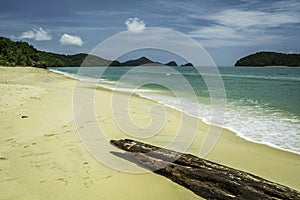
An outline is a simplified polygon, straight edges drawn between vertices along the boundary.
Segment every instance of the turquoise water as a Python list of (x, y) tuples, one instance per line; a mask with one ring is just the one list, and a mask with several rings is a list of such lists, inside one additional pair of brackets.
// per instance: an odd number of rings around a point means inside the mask
[[(236, 132), (238, 136), (254, 142), (266, 144), (271, 146), (300, 154), (300, 68), (280, 67), (249, 67), (245, 68), (225, 67), (218, 67), (219, 71), (224, 84), (226, 95), (226, 110), (223, 123), (219, 125)], [(146, 67), (142, 68), (126, 67), (118, 67), (102, 68), (88, 67), (76, 74), (79, 68), (75, 67), (53, 68), (52, 69), (81, 80), (95, 83), (107, 88), (131, 93), (132, 92), (136, 93), (142, 97), (151, 99), (199, 118), (208, 123), (212, 123), (212, 117), (210, 93), (202, 77), (203, 76), (213, 81), (219, 74), (200, 74), (192, 67), (176, 67), (172, 68), (162, 67)]]

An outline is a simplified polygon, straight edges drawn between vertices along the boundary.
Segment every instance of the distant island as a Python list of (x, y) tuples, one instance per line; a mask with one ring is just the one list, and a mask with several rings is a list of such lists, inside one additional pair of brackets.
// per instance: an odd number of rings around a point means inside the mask
[(118, 64), (120, 65), (118, 66), (139, 66), (143, 65), (154, 66), (159, 66), (163, 65), (172, 66), (178, 66), (176, 62), (175, 61), (171, 61), (167, 63), (163, 64), (163, 63), (153, 61), (143, 56), (143, 57), (138, 58), (138, 59), (126, 61)]
[[(123, 62), (120, 62), (116, 60), (113, 61), (96, 56), (83, 53), (73, 55), (69, 55), (59, 54), (37, 50), (36, 48), (26, 42), (20, 41), (12, 41), (10, 38), (0, 37), (0, 66), (28, 66), (45, 68), (50, 67), (60, 67), (93, 66), (129, 66), (152, 65), (157, 65), (178, 66), (175, 61), (171, 61), (165, 64), (153, 61), (145, 57), (141, 57), (137, 59)], [(190, 63), (187, 63), (180, 66), (194, 66)]]
[(257, 53), (249, 55), (238, 60), (235, 64), (236, 67), (249, 66), (288, 66), (299, 67), (300, 65), (300, 54), (288, 54), (273, 52), (257, 52)]

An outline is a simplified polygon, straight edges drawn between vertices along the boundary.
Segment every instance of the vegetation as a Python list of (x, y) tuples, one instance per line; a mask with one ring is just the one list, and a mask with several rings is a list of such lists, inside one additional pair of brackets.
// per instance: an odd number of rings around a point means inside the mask
[[(165, 65), (169, 66), (176, 67), (178, 66), (176, 62), (175, 61), (171, 61), (167, 63), (164, 64), (159, 62), (153, 61), (149, 59), (148, 58), (144, 56), (134, 60), (130, 60), (120, 63), (121, 62), (117, 63), (116, 62), (116, 66), (139, 66), (143, 65), (148, 66), (160, 66)], [(194, 66), (190, 63), (185, 63), (187, 64), (181, 65), (182, 66)]]
[[(19, 41), (15, 42), (9, 39), (4, 37), (0, 37), (0, 66), (28, 66), (41, 67), (45, 68), (47, 67), (84, 66), (129, 66), (152, 65), (162, 65), (161, 63), (153, 61), (145, 57), (142, 57), (134, 60), (130, 60), (122, 63), (116, 60), (114, 61), (107, 60), (96, 56), (82, 53), (73, 55), (69, 55), (57, 54), (49, 52), (40, 51), (36, 49), (31, 45), (26, 42)], [(164, 64), (170, 66), (177, 66), (177, 63), (173, 61)], [(191, 62), (181, 66), (192, 66)]]
[(254, 54), (253, 54), (240, 59), (235, 64), (235, 66), (300, 66), (300, 54), (287, 54), (272, 52), (259, 52)]
[(0, 37), (0, 65), (7, 66), (31, 66), (35, 65), (38, 61), (38, 59), (37, 50), (31, 45), (25, 42), (14, 42), (8, 38)]
[(193, 66), (193, 64), (191, 63), (187, 63), (180, 66), (182, 67), (189, 66)]
[(76, 66), (105, 66), (110, 65), (110, 63), (114, 64), (115, 62), (110, 61), (99, 57), (82, 53), (73, 55), (66, 55), (58, 54), (47, 52), (38, 51), (38, 66), (55, 67)]
[(82, 54), (69, 55), (57, 54), (48, 52), (40, 51), (36, 49), (31, 45), (26, 42), (19, 41), (15, 42), (9, 39), (4, 37), (0, 37), (0, 66), (23, 66), (46, 67), (56, 67), (61, 66), (59, 67), (70, 66), (81, 66), (82, 64), (86, 66), (102, 66), (111, 64), (112, 66), (120, 63), (117, 61), (110, 61), (96, 56), (80, 53)]
[(121, 66), (135, 66), (146, 65), (150, 65), (161, 64), (157, 62), (155, 62), (145, 57), (140, 57), (140, 58), (133, 60), (129, 60), (125, 62), (120, 63)]

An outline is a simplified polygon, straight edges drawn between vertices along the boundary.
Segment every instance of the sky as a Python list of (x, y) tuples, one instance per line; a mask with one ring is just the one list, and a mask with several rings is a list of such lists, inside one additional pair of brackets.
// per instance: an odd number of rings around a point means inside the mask
[[(232, 66), (241, 57), (260, 51), (274, 51), (286, 53), (300, 53), (300, 0), (286, 0), (280, 1), (266, 0), (262, 1), (232, 0), (221, 1), (217, 0), (150, 0), (127, 0), (112, 0), (108, 1), (98, 0), (85, 1), (81, 0), (25, 0), (14, 0), (12, 1), (0, 1), (0, 35), (16, 41), (20, 40), (28, 42), (40, 50), (66, 54), (88, 53), (100, 43), (114, 35), (124, 31), (128, 31), (134, 34), (141, 34), (150, 27), (155, 27), (182, 33), (201, 44), (218, 66)], [(151, 59), (166, 62), (168, 58), (152, 55)], [(181, 48), (188, 48), (184, 43)]]

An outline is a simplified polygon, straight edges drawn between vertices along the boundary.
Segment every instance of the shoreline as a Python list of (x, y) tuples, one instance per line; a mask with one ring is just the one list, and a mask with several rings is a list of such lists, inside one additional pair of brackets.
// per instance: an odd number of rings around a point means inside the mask
[[(134, 93), (137, 97), (160, 104), (167, 107), (179, 111), (177, 112), (181, 112), (193, 118), (199, 119), (200, 120), (208, 126), (215, 126), (225, 129), (239, 137), (249, 142), (255, 143), (258, 144), (265, 145), (269, 147), (277, 149), (291, 153), (295, 154), (300, 156), (300, 152), (295, 151), (287, 149), (284, 148), (273, 144), (268, 142), (263, 142), (255, 141), (255, 139), (252, 139), (235, 130), (232, 128), (224, 126), (220, 126), (206, 122), (203, 118), (196, 116), (190, 114), (186, 112), (171, 106), (158, 101), (152, 99), (145, 96), (142, 96), (139, 94)], [(89, 84), (89, 82), (85, 80), (81, 80), (80, 77), (75, 77), (77, 76), (66, 72), (63, 72), (58, 70), (52, 69), (47, 69), (50, 71), (54, 73), (62, 75), (68, 78), (69, 78), (73, 79), (77, 81), (81, 81)], [(113, 90), (108, 87), (102, 86), (97, 84), (96, 88), (102, 88), (100, 89), (107, 90), (113, 92), (124, 93), (122, 92), (126, 93), (128, 92), (124, 91)]]
[[(0, 128), (4, 132), (0, 136), (1, 147), (0, 156), (0, 198), (69, 198), (71, 194), (76, 198), (104, 199), (119, 198), (125, 198), (161, 199), (168, 197), (175, 199), (200, 199), (196, 195), (180, 186), (151, 173), (141, 174), (129, 174), (110, 169), (93, 158), (84, 147), (78, 136), (73, 119), (72, 99), (75, 80), (47, 70), (32, 68), (0, 68), (0, 72), (4, 75), (0, 79), (0, 94), (6, 94), (0, 105), (10, 109), (0, 112), (1, 121)], [(231, 131), (223, 129), (220, 137), (217, 143), (206, 159), (261, 176), (267, 179), (290, 187), (299, 191), (300, 187), (298, 171), (300, 166), (300, 155), (244, 140)], [(140, 97), (131, 97), (129, 106), (133, 111), (132, 119), (140, 126), (147, 125), (150, 120), (148, 110), (154, 105), (162, 106), (167, 114), (167, 120), (163, 129), (156, 137), (144, 140), (152, 144), (162, 146), (167, 143), (173, 137), (182, 116), (190, 124), (197, 123), (198, 128), (196, 136), (188, 152), (197, 155), (202, 143), (203, 137), (209, 126), (199, 120), (173, 109)], [(95, 112), (98, 122), (105, 133), (110, 133), (109, 139), (120, 139), (126, 136), (114, 123), (110, 107), (112, 92), (106, 89), (97, 88), (95, 95)], [(79, 83), (88, 90), (89, 86), (84, 83)], [(117, 97), (122, 99), (122, 94), (116, 93)], [(114, 192), (117, 187), (119, 192)], [(15, 102), (10, 99), (19, 100)], [(184, 130), (189, 131), (188, 127)]]

